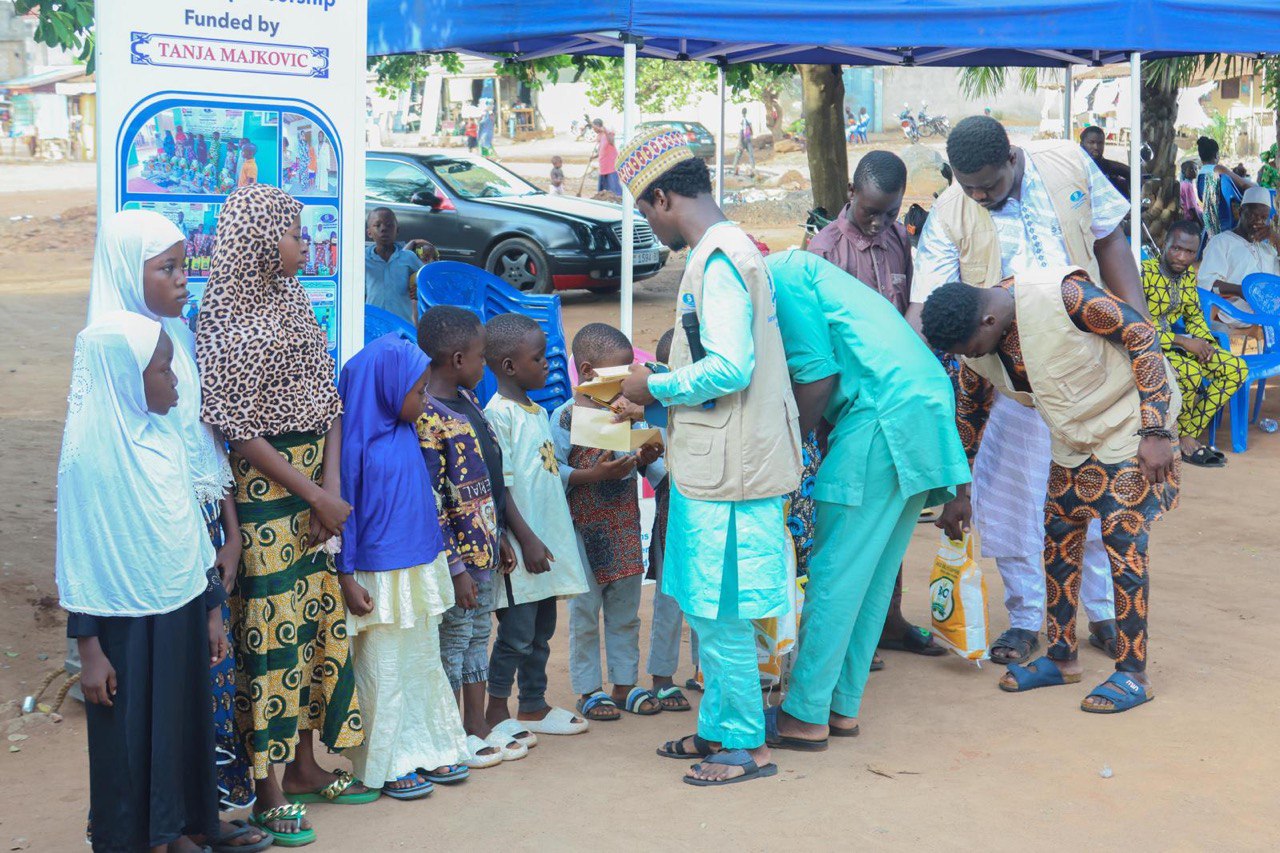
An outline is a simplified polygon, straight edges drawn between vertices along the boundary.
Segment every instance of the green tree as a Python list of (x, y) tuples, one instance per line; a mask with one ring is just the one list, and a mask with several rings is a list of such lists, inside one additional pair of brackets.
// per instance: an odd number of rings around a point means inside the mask
[[(1151, 148), (1153, 158), (1143, 167), (1151, 181), (1144, 189), (1144, 196), (1152, 201), (1143, 217), (1155, 240), (1161, 241), (1166, 227), (1180, 215), (1176, 136), (1177, 98), (1180, 89), (1189, 85), (1200, 76), (1218, 73), (1230, 74), (1246, 65), (1235, 57), (1213, 54), (1154, 60), (1143, 63), (1141, 133), (1142, 141)], [(961, 89), (970, 97), (989, 97), (999, 93), (1008, 83), (1006, 69), (966, 68), (960, 72)], [(1027, 69), (1020, 75), (1020, 85), (1027, 86), (1034, 78), (1034, 69)]]
[(94, 71), (94, 0), (15, 0), (15, 12), (19, 15), (35, 14), (38, 22), (33, 36), (37, 42), (53, 48), (60, 48), (76, 54), (79, 62), (86, 64), (86, 74)]

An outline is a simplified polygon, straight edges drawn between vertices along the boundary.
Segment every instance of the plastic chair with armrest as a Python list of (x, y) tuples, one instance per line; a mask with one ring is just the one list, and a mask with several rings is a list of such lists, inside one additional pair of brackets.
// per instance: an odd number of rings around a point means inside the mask
[[(1280, 350), (1253, 355), (1240, 356), (1246, 363), (1248, 374), (1241, 387), (1230, 401), (1233, 451), (1237, 453), (1244, 453), (1247, 449), (1249, 425), (1257, 419), (1265, 390), (1266, 380), (1274, 376), (1280, 376)], [(1280, 332), (1280, 315), (1243, 310), (1222, 297), (1201, 289), (1200, 298), (1202, 307), (1207, 316), (1212, 308), (1230, 319), (1262, 327), (1270, 337)], [(1252, 413), (1250, 413), (1249, 398), (1250, 386), (1256, 381), (1259, 385)]]

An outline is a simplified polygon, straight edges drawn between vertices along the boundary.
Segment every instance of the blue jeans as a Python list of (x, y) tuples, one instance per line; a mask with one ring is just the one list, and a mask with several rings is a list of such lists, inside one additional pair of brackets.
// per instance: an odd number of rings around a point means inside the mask
[(491, 576), (485, 581), (476, 581), (478, 606), (474, 609), (465, 609), (456, 605), (445, 612), (440, 625), (440, 640), (442, 661), (452, 689), (456, 692), (465, 684), (481, 683), (487, 681), (489, 664), (488, 643), (491, 632), (493, 605), (493, 581)]

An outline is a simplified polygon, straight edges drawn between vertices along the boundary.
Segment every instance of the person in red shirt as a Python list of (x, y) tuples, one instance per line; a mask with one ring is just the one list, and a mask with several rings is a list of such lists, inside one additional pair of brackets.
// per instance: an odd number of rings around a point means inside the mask
[[(913, 271), (910, 237), (905, 226), (898, 221), (907, 183), (907, 167), (899, 157), (890, 151), (870, 151), (859, 161), (848, 188), (849, 201), (837, 217), (809, 242), (807, 249), (839, 267), (886, 298), (904, 315), (909, 302)], [(879, 648), (910, 652), (927, 656), (943, 656), (946, 650), (934, 642), (927, 631), (908, 622), (902, 612), (902, 573), (900, 569)], [(821, 454), (811, 452), (815, 470)], [(872, 668), (884, 667), (877, 656)]]
[(593, 120), (592, 125), (597, 137), (597, 154), (599, 165), (598, 191), (602, 192), (607, 191), (621, 196), (623, 191), (617, 173), (617, 164), (618, 154), (613, 131), (605, 128), (602, 120), (598, 118)]

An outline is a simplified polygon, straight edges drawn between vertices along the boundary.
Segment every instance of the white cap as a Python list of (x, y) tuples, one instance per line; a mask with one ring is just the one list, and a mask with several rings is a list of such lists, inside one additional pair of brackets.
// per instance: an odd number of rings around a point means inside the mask
[(1264, 188), (1255, 186), (1248, 189), (1244, 194), (1242, 200), (1242, 204), (1246, 205), (1251, 204), (1257, 204), (1265, 206), (1270, 209), (1272, 205), (1272, 197), (1270, 192)]

